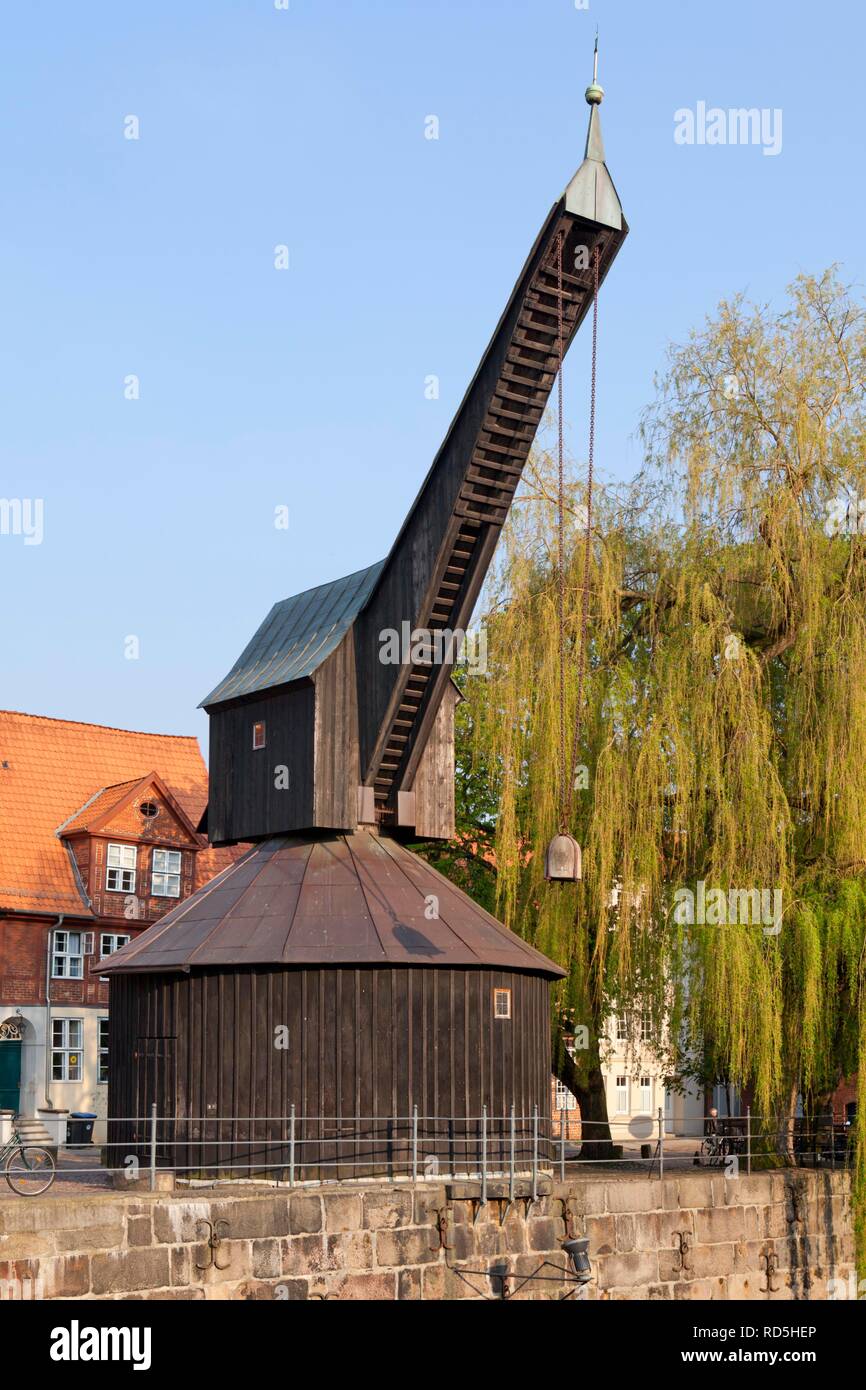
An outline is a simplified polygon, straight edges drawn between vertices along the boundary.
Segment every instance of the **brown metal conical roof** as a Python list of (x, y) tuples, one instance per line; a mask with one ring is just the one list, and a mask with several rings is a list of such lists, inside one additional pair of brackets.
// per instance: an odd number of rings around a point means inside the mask
[(525, 970), (560, 978), (566, 972), (500, 923), (442, 875), (395, 840), (362, 831), (323, 838), (276, 837), (262, 844), (97, 967), (100, 975), (238, 965), (329, 966), (382, 965), (386, 966), (489, 967)]

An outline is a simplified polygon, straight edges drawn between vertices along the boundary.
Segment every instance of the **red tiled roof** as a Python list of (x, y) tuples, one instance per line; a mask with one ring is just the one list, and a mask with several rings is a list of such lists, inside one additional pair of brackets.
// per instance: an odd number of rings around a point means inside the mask
[(84, 830), (119, 804), (126, 794), (140, 783), (141, 779), (137, 778), (100, 789), (67, 821), (56, 829), (64, 834), (71, 834), (78, 830)]
[[(94, 794), (103, 789), (103, 809), (108, 810), (107, 793), (114, 791), (119, 802), (127, 786), (155, 769), (193, 824), (197, 824), (207, 800), (207, 770), (195, 737), (144, 733), (0, 710), (0, 909), (89, 915), (76, 886), (65, 844), (57, 835), (58, 828), (71, 817), (77, 817)], [(196, 883), (202, 884), (239, 856), (240, 849), (203, 849), (197, 856)]]

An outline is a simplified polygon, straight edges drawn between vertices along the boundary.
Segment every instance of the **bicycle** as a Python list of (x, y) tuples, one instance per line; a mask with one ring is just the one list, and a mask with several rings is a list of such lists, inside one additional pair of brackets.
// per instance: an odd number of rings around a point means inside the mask
[(8, 1185), (15, 1194), (37, 1196), (47, 1191), (54, 1181), (56, 1174), (55, 1160), (49, 1151), (39, 1146), (25, 1144), (16, 1130), (13, 1130), (12, 1138), (0, 1149), (0, 1163), (3, 1167)]
[(706, 1136), (702, 1141), (699, 1153), (695, 1154), (694, 1163), (703, 1166), (722, 1166), (725, 1162), (732, 1149), (731, 1141), (727, 1136), (711, 1133)]

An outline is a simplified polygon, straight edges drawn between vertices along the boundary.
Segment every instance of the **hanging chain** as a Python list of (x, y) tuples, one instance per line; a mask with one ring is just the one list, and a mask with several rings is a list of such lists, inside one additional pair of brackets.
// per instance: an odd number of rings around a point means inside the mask
[(560, 833), (564, 831), (567, 818), (566, 779), (566, 714), (565, 681), (566, 649), (565, 626), (564, 524), (564, 441), (563, 370), (564, 355), (563, 264), (565, 244), (565, 230), (560, 232), (557, 262), (558, 306), (558, 530), (558, 616), (559, 638), (559, 797)]
[[(590, 408), (585, 537), (577, 699), (571, 756), (568, 779), (565, 785), (563, 821), (564, 827), (569, 822), (571, 813), (583, 712), (587, 649), (592, 543), (592, 503), (596, 410), (599, 269), (600, 251), (597, 242), (594, 249), (594, 277)], [(559, 582), (563, 583), (562, 569)], [(560, 514), (560, 526), (562, 522), (562, 508)], [(561, 642), (564, 635), (561, 627)], [(562, 299), (560, 292), (560, 312)], [(560, 461), (562, 456), (560, 443)]]

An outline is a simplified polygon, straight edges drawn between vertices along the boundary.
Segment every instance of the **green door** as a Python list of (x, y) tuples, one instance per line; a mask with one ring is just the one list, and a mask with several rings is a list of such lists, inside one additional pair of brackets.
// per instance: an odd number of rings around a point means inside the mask
[(0, 1109), (14, 1110), (17, 1114), (19, 1106), (21, 1064), (21, 1040), (16, 1041), (0, 1041)]

